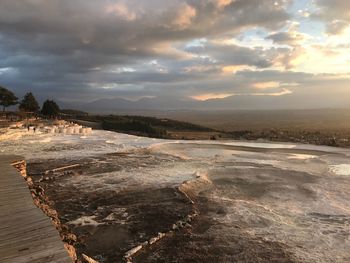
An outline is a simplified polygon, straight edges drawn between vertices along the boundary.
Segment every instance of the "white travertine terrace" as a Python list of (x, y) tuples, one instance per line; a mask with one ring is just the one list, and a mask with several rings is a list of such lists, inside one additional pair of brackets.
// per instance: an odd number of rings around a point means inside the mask
[[(87, 157), (91, 157), (118, 152), (129, 152), (137, 149), (162, 158), (164, 162), (145, 165), (142, 158), (134, 151), (132, 166), (122, 166), (120, 170), (102, 172), (95, 176), (75, 175), (67, 182), (87, 193), (97, 190), (122, 191), (126, 189), (145, 187), (178, 187), (185, 181), (196, 179), (200, 173), (210, 182), (214, 190), (205, 193), (206, 197), (223, 205), (227, 210), (225, 216), (214, 218), (215, 222), (226, 228), (212, 228), (210, 233), (226, 240), (229, 245), (231, 226), (238, 224), (244, 225), (247, 236), (261, 237), (265, 240), (284, 243), (300, 262), (345, 262), (349, 258), (350, 236), (350, 172), (350, 149), (308, 145), (245, 142), (233, 141), (174, 141), (146, 138), (105, 131), (92, 131), (88, 136), (72, 134), (75, 128), (69, 127), (61, 133), (46, 133), (24, 136), (16, 140), (0, 141), (0, 152), (24, 155), (28, 161), (65, 158), (77, 159)], [(202, 186), (201, 182), (185, 184), (186, 188)], [(74, 219), (71, 224), (87, 220), (83, 217)], [(101, 224), (90, 219), (89, 224)], [(195, 195), (203, 190), (193, 189)], [(172, 163), (173, 158), (183, 160)], [(113, 219), (114, 214), (105, 219)]]

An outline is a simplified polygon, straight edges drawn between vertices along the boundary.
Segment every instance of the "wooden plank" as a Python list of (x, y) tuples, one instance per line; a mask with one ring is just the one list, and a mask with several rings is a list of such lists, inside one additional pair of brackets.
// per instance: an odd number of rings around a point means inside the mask
[(29, 262), (42, 263), (53, 262), (64, 263), (73, 262), (65, 249), (57, 231), (49, 218), (38, 208), (34, 204), (30, 192), (24, 179), (10, 164), (23, 158), (12, 156), (8, 156), (0, 155), (0, 262), (13, 262), (24, 263)]

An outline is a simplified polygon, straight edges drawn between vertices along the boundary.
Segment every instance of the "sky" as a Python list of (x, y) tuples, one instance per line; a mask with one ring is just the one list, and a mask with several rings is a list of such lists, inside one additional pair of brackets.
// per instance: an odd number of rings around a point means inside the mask
[(340, 0), (123, 0), (20, 0), (0, 0), (0, 84), (14, 91), (19, 97), (30, 91), (40, 98), (50, 98), (66, 103), (80, 103), (103, 99), (123, 98), (134, 101), (144, 98), (197, 102), (215, 101), (219, 106), (221, 101), (225, 101), (225, 108), (230, 107), (229, 99), (237, 101), (244, 97), (245, 108), (254, 108), (260, 100), (272, 104), (288, 104), (296, 108), (319, 107), (348, 107), (350, 97), (350, 1)]

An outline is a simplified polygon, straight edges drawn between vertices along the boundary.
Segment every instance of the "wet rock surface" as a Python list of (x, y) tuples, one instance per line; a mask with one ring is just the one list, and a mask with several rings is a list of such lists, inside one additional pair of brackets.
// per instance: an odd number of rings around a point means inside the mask
[(226, 213), (224, 207), (217, 203), (211, 202), (206, 197), (198, 197), (196, 200), (200, 214), (191, 226), (180, 231), (172, 233), (172, 235), (161, 241), (155, 246), (145, 250), (140, 253), (135, 257), (134, 262), (192, 262), (196, 263), (205, 262), (284, 262), (299, 262), (288, 250), (288, 248), (285, 244), (271, 241), (267, 241), (261, 238), (250, 235), (239, 224), (230, 226), (216, 222), (215, 218), (220, 217), (224, 217)]
[[(58, 228), (64, 240), (76, 250), (78, 261), (88, 258), (101, 262), (322, 262), (350, 262), (350, 171), (349, 150), (323, 147), (268, 144), (252, 144), (233, 142), (176, 142), (140, 141), (132, 137), (132, 144), (140, 143), (138, 147), (127, 148), (119, 152), (110, 147), (107, 153), (99, 143), (103, 140), (95, 135), (96, 142), (89, 138), (88, 146), (78, 139), (57, 153), (46, 150), (56, 146), (54, 142), (34, 150), (43, 154), (28, 160), (27, 171), (37, 195), (41, 197), (42, 206), (58, 217)], [(88, 148), (89, 154), (79, 156), (77, 149)], [(23, 149), (17, 148), (24, 156), (29, 146), (24, 144)], [(128, 138), (122, 137), (123, 144), (127, 145)], [(99, 151), (93, 155), (94, 143)], [(63, 137), (54, 141), (64, 141)]]
[[(110, 155), (98, 158), (75, 160), (60, 160), (32, 163), (28, 165), (28, 173), (34, 180), (35, 185), (42, 188), (53, 209), (57, 211), (60, 221), (77, 239), (74, 243), (78, 255), (85, 254), (101, 262), (118, 262), (122, 261), (127, 251), (155, 237), (160, 233), (169, 231), (174, 223), (185, 218), (194, 210), (193, 206), (185, 196), (175, 187), (157, 187), (143, 186), (141, 182), (136, 186), (134, 182), (128, 187), (127, 179), (119, 178), (103, 178), (103, 173), (109, 173), (121, 171), (122, 167), (130, 169), (138, 169), (140, 164), (135, 162), (135, 153)], [(143, 156), (139, 154), (138, 160), (142, 159), (142, 166), (147, 165), (147, 167), (154, 166), (161, 162), (164, 166), (164, 156)], [(86, 181), (90, 176), (94, 183), (91, 188), (81, 187), (74, 181), (74, 177), (83, 177)], [(80, 163), (79, 167), (58, 172), (46, 172), (58, 167), (68, 167), (75, 163)], [(171, 164), (177, 159), (170, 158)], [(102, 176), (102, 181), (98, 180)]]

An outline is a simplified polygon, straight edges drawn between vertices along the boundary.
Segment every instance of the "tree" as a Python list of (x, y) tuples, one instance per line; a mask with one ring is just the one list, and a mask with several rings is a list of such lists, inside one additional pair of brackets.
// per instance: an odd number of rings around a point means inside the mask
[(43, 105), (41, 112), (42, 114), (51, 118), (54, 117), (56, 117), (60, 111), (59, 106), (52, 100), (46, 100)]
[(26, 94), (23, 99), (20, 103), (19, 108), (21, 111), (32, 112), (38, 112), (40, 108), (40, 107), (37, 101), (34, 96), (31, 92), (30, 92)]
[(3, 111), (5, 111), (5, 108), (10, 106), (18, 104), (18, 98), (9, 90), (5, 88), (0, 86), (0, 105), (3, 106)]

